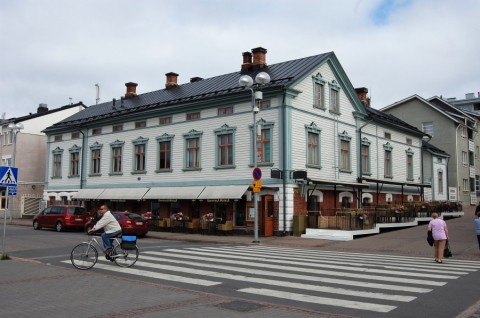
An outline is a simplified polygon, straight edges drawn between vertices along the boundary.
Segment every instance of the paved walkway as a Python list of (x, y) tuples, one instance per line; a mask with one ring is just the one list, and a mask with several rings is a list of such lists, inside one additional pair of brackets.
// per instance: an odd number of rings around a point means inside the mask
[[(258, 315), (280, 317), (342, 317), (332, 314), (305, 311), (300, 308), (291, 308), (268, 304), (254, 303), (259, 308), (248, 310), (252, 304), (239, 300), (175, 288), (158, 284), (139, 283), (132, 284), (132, 280), (111, 280), (106, 276), (91, 272), (76, 272), (66, 269), (26, 260), (16, 259), (12, 261), (0, 261), (0, 299), (9, 305), (0, 309), (5, 316), (39, 316), (37, 310), (42, 309), (40, 316), (46, 314), (50, 317), (63, 317), (67, 311), (70, 317), (124, 317), (129, 315), (129, 306), (113, 301), (100, 306), (98, 300), (104, 296), (105, 286), (110, 286), (109, 291), (111, 301), (127, 292), (133, 294), (142, 292), (142, 298), (136, 300), (136, 311), (130, 313), (132, 316), (139, 315), (143, 317), (199, 317), (227, 315), (229, 317), (254, 317)], [(426, 224), (415, 227), (390, 231), (349, 241), (332, 241), (302, 238), (293, 236), (260, 238), (260, 243), (252, 243), (253, 236), (240, 235), (230, 236), (215, 236), (196, 234), (160, 232), (149, 232), (147, 237), (160, 239), (235, 244), (255, 244), (286, 247), (369, 253), (433, 257), (433, 248), (426, 243)], [(465, 216), (447, 220), (450, 234), (450, 242), (454, 259), (480, 260), (480, 252), (474, 229), (474, 207), (465, 207)], [(456, 318), (480, 318), (480, 300)], [(41, 290), (48, 296), (49, 291), (55, 291), (55, 302), (51, 304), (51, 313), (38, 291)], [(10, 224), (32, 226), (29, 219), (14, 219)], [(28, 299), (28, 306), (25, 306), (25, 299)], [(76, 304), (72, 303), (71, 299), (76, 299)], [(37, 301), (39, 307), (34, 306)]]

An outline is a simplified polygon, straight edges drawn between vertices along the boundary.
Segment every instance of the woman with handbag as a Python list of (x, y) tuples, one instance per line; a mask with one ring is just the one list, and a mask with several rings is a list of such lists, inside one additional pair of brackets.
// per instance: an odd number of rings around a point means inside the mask
[(432, 219), (429, 223), (428, 227), (428, 231), (431, 231), (434, 239), (435, 262), (439, 263), (443, 263), (444, 253), (445, 246), (448, 238), (448, 229), (445, 221), (439, 218), (438, 213), (432, 213)]

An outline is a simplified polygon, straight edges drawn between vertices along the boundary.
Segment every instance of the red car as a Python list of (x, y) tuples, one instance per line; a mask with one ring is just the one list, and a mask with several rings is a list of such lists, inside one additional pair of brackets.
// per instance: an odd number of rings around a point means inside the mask
[(33, 228), (36, 230), (43, 228), (53, 228), (59, 232), (65, 229), (70, 228), (83, 229), (85, 225), (89, 219), (89, 215), (85, 208), (80, 206), (57, 205), (53, 205), (46, 208), (35, 216), (33, 219)]
[[(135, 235), (139, 237), (143, 237), (147, 234), (149, 226), (148, 225), (148, 220), (137, 214), (129, 212), (123, 212), (115, 211), (111, 213), (117, 220), (121, 226), (123, 235)], [(92, 227), (95, 221), (91, 219), (85, 226), (85, 231)]]

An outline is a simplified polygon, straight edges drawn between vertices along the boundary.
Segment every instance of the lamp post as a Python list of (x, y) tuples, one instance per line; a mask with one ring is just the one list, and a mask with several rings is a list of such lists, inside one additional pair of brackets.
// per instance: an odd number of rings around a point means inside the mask
[[(13, 206), (13, 199), (9, 194), (9, 188), (8, 186), (6, 190), (7, 200), (7, 210), (5, 211), (4, 220), (3, 234), (2, 247), (3, 252), (2, 257), (2, 259), (8, 259), (8, 255), (6, 253), (5, 246), (6, 230), (6, 226), (7, 212), (11, 213)], [(12, 158), (9, 166), (14, 167), (15, 167), (16, 145), (17, 133), (24, 128), (23, 124), (19, 123), (13, 124), (15, 123), (9, 123), (8, 128), (13, 135), (12, 137), (13, 149)]]
[[(241, 76), (239, 80), (239, 85), (246, 88), (250, 89), (251, 93), (251, 99), (253, 115), (253, 164), (255, 169), (257, 166), (258, 157), (257, 142), (257, 138), (259, 134), (257, 130), (256, 115), (259, 111), (258, 102), (259, 100), (263, 99), (263, 94), (259, 87), (270, 82), (270, 75), (265, 72), (261, 72), (256, 75), (255, 79), (255, 83), (251, 76), (247, 75)], [(253, 243), (259, 243), (258, 232), (258, 193), (254, 191), (254, 239)]]

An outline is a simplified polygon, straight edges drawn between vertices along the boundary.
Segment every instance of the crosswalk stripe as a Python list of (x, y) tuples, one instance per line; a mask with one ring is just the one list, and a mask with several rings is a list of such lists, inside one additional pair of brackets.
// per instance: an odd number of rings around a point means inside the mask
[[(310, 260), (315, 263), (340, 264), (348, 260), (350, 265), (363, 266), (361, 265), (375, 266), (379, 266), (383, 268), (396, 269), (400, 266), (404, 266), (410, 269), (414, 268), (419, 271), (423, 270), (432, 273), (456, 273), (460, 275), (468, 274), (465, 272), (474, 272), (479, 270), (480, 263), (474, 264), (465, 264), (467, 265), (445, 263), (435, 269), (432, 268), (433, 259), (414, 259), (410, 258), (406, 259), (391, 258), (387, 256), (380, 257), (361, 257), (353, 255), (346, 256), (328, 253), (318, 253), (314, 254), (308, 253), (294, 253), (280, 252), (274, 249), (256, 249), (240, 247), (240, 248), (235, 247), (234, 249), (236, 253), (246, 252), (254, 254), (271, 255), (275, 258), (284, 259), (290, 259), (294, 256), (297, 256), (303, 260)], [(220, 250), (224, 251), (231, 252), (232, 248), (221, 248)], [(215, 250), (219, 250), (214, 248), (207, 248), (204, 249)], [(390, 265), (385, 265), (387, 260)], [(422, 260), (425, 262), (418, 262)]]
[[(401, 263), (397, 262), (386, 265), (386, 260), (377, 262), (368, 260), (360, 261), (358, 259), (354, 258), (339, 260), (335, 257), (330, 256), (327, 258), (320, 259), (311, 257), (307, 257), (299, 255), (303, 261), (309, 261), (308, 266), (312, 266), (318, 264), (344, 264), (347, 259), (350, 266), (370, 266), (375, 267), (375, 266), (387, 269), (393, 269), (396, 271), (402, 271), (402, 269), (411, 270), (414, 268), (417, 272), (424, 271), (431, 273), (443, 274), (444, 273), (460, 275), (468, 274), (469, 271), (477, 271), (474, 269), (466, 269), (460, 268), (465, 271), (456, 271), (451, 267), (442, 266), (440, 267), (431, 261), (427, 264), (423, 265), (415, 265), (412, 261)], [(280, 260), (290, 260), (293, 256), (284, 254), (279, 255), (274, 251), (268, 252), (264, 251), (248, 250), (248, 255), (253, 256), (253, 255), (260, 256), (264, 258)], [(221, 251), (223, 255), (244, 255), (245, 250), (238, 251), (237, 249), (233, 250), (225, 248), (226, 249), (202, 248), (188, 248), (188, 250), (203, 251), (203, 250), (212, 251)], [(461, 269), (457, 267), (456, 269)]]
[[(146, 277), (164, 280), (204, 286), (212, 286), (221, 284), (221, 282), (216, 282), (209, 280), (198, 279), (181, 276), (172, 275), (138, 269), (133, 267), (127, 268), (119, 267), (113, 264), (108, 265), (97, 262), (94, 268), (111, 271)], [(71, 263), (71, 261), (67, 260), (61, 262), (65, 263)]]
[[(321, 268), (333, 270), (343, 270), (373, 274), (382, 274), (391, 275), (390, 280), (395, 276), (405, 276), (438, 279), (443, 279), (452, 280), (458, 278), (458, 276), (440, 275), (436, 275), (425, 273), (399, 271), (395, 271), (375, 269), (344, 266), (337, 266), (318, 264), (313, 268), (307, 270), (312, 271), (312, 270), (319, 271), (317, 268)], [(228, 256), (229, 260), (233, 259), (253, 261), (260, 261), (269, 263), (279, 263), (283, 265), (293, 265), (305, 267), (308, 267), (308, 263), (296, 261), (277, 261), (259, 257), (241, 256)], [(198, 255), (209, 256), (217, 261), (222, 257), (217, 253), (203, 253), (186, 250), (179, 250), (167, 249), (164, 251), (193, 255), (191, 256)], [(372, 275), (365, 275), (365, 278), (372, 279)], [(340, 275), (349, 275), (342, 271)], [(380, 276), (384, 279), (388, 278), (385, 276)]]
[(376, 304), (372, 303), (368, 303), (361, 301), (354, 301), (330, 298), (314, 296), (311, 295), (294, 293), (276, 290), (261, 288), (244, 288), (237, 291), (247, 293), (258, 295), (292, 300), (296, 301), (303, 302), (341, 307), (372, 311), (386, 313), (392, 310), (397, 308), (396, 306)]
[[(364, 282), (349, 280), (334, 279), (322, 277), (305, 275), (282, 273), (284, 272), (278, 272), (237, 267), (217, 265), (210, 263), (208, 265), (209, 268), (244, 273), (251, 275), (261, 275), (273, 277), (288, 278), (290, 279), (303, 280), (311, 282), (316, 282), (354, 286), (368, 288), (390, 290), (418, 293), (427, 293), (433, 291), (431, 289), (415, 287), (394, 285), (373, 283), (369, 282)], [(198, 266), (202, 264), (194, 262), (186, 261), (155, 257), (151, 257), (143, 255), (142, 259), (183, 265), (194, 266)]]

